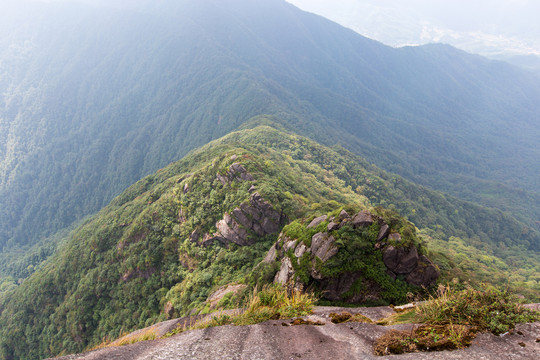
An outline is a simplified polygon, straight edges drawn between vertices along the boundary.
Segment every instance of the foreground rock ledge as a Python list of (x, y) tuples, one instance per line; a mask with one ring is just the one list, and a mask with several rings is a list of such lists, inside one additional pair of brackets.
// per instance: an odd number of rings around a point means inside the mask
[(66, 356), (57, 359), (68, 360), (82, 359), (87, 360), (110, 359), (127, 360), (160, 359), (164, 360), (183, 359), (269, 359), (313, 359), (317, 360), (338, 359), (478, 359), (528, 359), (535, 360), (540, 359), (540, 343), (535, 342), (540, 335), (540, 322), (529, 324), (520, 324), (511, 333), (501, 337), (488, 334), (478, 334), (471, 347), (462, 350), (424, 353), (414, 353), (380, 357), (373, 355), (372, 350), (374, 340), (391, 329), (410, 330), (413, 325), (382, 326), (362, 323), (350, 323), (334, 324), (328, 321), (328, 313), (345, 310), (352, 313), (359, 312), (373, 319), (377, 319), (393, 312), (389, 307), (345, 309), (325, 307), (317, 309), (309, 318), (326, 322), (323, 326), (306, 325), (288, 326), (289, 320), (277, 320), (249, 326), (225, 326), (185, 332), (167, 339), (142, 342), (128, 346), (107, 348), (83, 354)]

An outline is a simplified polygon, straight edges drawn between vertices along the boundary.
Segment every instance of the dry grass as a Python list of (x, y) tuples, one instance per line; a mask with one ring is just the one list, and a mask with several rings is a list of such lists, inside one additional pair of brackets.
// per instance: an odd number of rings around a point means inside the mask
[(107, 347), (118, 346), (122, 346), (132, 344), (143, 341), (154, 340), (158, 338), (155, 327), (150, 327), (150, 328), (139, 331), (132, 333), (127, 333), (122, 335), (117, 339), (113, 341), (106, 339), (100, 344), (93, 347), (88, 350), (91, 351)]
[(477, 290), (470, 288), (459, 291), (455, 290), (448, 286), (439, 286), (437, 296), (420, 305), (414, 310), (394, 315), (377, 323), (382, 325), (386, 325), (407, 322), (419, 322), (424, 324), (408, 332), (393, 330), (386, 333), (375, 342), (374, 351), (376, 355), (400, 354), (406, 352), (448, 350), (467, 347), (478, 332), (488, 331), (496, 335), (510, 330), (518, 323), (536, 321), (540, 319), (539, 313), (525, 309), (513, 296), (508, 293), (492, 288)]
[[(311, 314), (314, 305), (317, 299), (312, 293), (306, 293), (296, 290), (289, 292), (282, 285), (272, 284), (263, 287), (261, 291), (255, 291), (250, 297), (244, 311), (238, 314), (226, 314), (220, 313), (216, 315), (197, 322), (186, 329), (199, 329), (218, 326), (231, 325), (250, 325), (260, 323), (269, 320), (290, 319), (296, 317), (303, 316)], [(171, 336), (186, 330), (185, 326), (183, 329), (176, 329), (165, 336)]]
[(394, 354), (402, 354), (407, 352), (452, 350), (463, 348), (469, 346), (476, 334), (468, 326), (460, 325), (429, 325), (425, 324), (411, 330), (411, 332), (391, 330), (376, 340), (374, 347), (374, 354), (379, 356)]

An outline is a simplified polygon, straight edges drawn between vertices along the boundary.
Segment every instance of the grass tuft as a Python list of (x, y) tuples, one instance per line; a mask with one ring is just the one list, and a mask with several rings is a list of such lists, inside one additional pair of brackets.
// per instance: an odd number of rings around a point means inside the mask
[[(317, 299), (312, 293), (305, 293), (298, 290), (294, 290), (290, 292), (283, 286), (279, 284), (271, 284), (263, 287), (261, 291), (252, 293), (246, 308), (242, 313), (234, 315), (221, 314), (212, 317), (208, 320), (204, 320), (196, 323), (190, 329), (197, 329), (227, 325), (238, 325), (238, 326), (255, 324), (270, 320), (288, 319), (311, 314), (314, 305)], [(187, 329), (176, 329), (165, 336), (170, 336), (183, 331)]]
[(459, 291), (453, 289), (449, 286), (440, 286), (437, 292), (437, 297), (431, 297), (430, 300), (420, 305), (413, 311), (397, 314), (393, 320), (385, 320), (385, 324), (396, 323), (406, 317), (424, 323), (418, 327), (413, 328), (410, 332), (391, 330), (375, 341), (374, 350), (376, 355), (400, 354), (406, 352), (448, 350), (463, 348), (469, 346), (473, 338), (480, 332), (487, 331), (497, 335), (513, 329), (517, 323), (540, 321), (540, 313), (525, 308), (518, 302), (516, 297), (506, 291), (502, 291), (489, 287), (484, 290), (478, 290), (471, 288)]

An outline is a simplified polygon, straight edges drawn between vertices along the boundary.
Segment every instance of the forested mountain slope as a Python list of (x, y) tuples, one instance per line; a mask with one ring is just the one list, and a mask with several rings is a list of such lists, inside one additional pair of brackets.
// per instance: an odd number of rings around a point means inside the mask
[[(57, 253), (19, 286), (0, 297), (0, 357), (7, 359), (33, 359), (62, 352), (76, 352), (101, 342), (105, 338), (113, 339), (123, 332), (150, 325), (169, 316), (186, 314), (195, 309), (201, 310), (212, 290), (229, 283), (244, 283), (250, 291), (256, 283), (271, 282), (278, 268), (276, 264), (256, 267), (276, 240), (281, 227), (291, 222), (306, 225), (316, 216), (346, 210), (351, 214), (364, 208), (379, 213), (392, 227), (420, 244), (420, 251), (425, 252), (439, 267), (444, 281), (456, 277), (473, 285), (481, 281), (504, 286), (510, 278), (510, 288), (537, 300), (539, 292), (540, 262), (538, 251), (540, 236), (537, 232), (521, 233), (523, 225), (497, 210), (486, 209), (427, 189), (380, 170), (342, 148), (330, 149), (303, 137), (266, 126), (258, 126), (252, 129), (234, 132), (195, 151), (184, 158), (137, 182), (68, 236)], [(393, 279), (360, 256), (354, 261), (365, 262), (366, 269), (388, 293), (381, 301), (386, 304), (406, 301), (408, 291), (422, 291), (405, 285), (401, 278)], [(252, 228), (236, 227), (230, 219), (242, 216), (254, 219)], [(415, 223), (419, 230), (391, 209), (397, 209)], [(268, 118), (257, 121), (271, 122)]]
[(370, 40), (322, 18), (301, 11), (281, 0), (209, 0), (155, 1), (136, 10), (94, 8), (72, 4), (13, 1), (0, 14), (0, 245), (5, 250), (32, 244), (100, 208), (131, 183), (186, 154), (190, 150), (226, 134), (260, 113), (277, 115), (284, 127), (331, 145), (338, 143), (378, 165), (416, 182), (504, 210), (532, 225), (539, 218), (539, 148), (540, 81), (517, 69), (441, 45), (395, 49)]

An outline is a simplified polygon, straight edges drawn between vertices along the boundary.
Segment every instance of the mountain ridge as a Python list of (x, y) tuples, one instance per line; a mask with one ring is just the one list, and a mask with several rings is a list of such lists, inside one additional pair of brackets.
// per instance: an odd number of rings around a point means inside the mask
[[(199, 2), (163, 2), (150, 13), (132, 11), (121, 21), (115, 21), (126, 14), (119, 10), (104, 12), (79, 5), (66, 10), (61, 4), (39, 6), (45, 10), (38, 21), (25, 16), (12, 18), (5, 14), (5, 29), (0, 38), (6, 46), (0, 56), (8, 59), (0, 70), (5, 75), (0, 82), (4, 103), (0, 113), (3, 140), (0, 135), (1, 202), (6, 205), (0, 214), (0, 243), (5, 249), (28, 246), (88, 214), (98, 210), (132, 182), (185, 155), (188, 151), (232, 131), (256, 115), (270, 113), (283, 120), (283, 124), (328, 145), (338, 142), (382, 167), (427, 186), (508, 211), (533, 226), (538, 217), (537, 168), (534, 119), (540, 83), (527, 78), (526, 73), (442, 46), (392, 49), (314, 15), (307, 14), (282, 1), (247, 2), (238, 0), (225, 5), (211, 0)], [(511, 189), (495, 196), (477, 191), (485, 181)], [(464, 176), (470, 185), (462, 191), (455, 183)], [(39, 25), (51, 32), (36, 33)], [(76, 33), (88, 40), (80, 42)], [(462, 93), (476, 96), (468, 100)], [(18, 57), (26, 60), (13, 64)], [(16, 38), (10, 28), (18, 30)], [(446, 126), (437, 131), (434, 126)]]
[[(540, 239), (538, 233), (521, 234), (522, 239), (509, 239), (523, 225), (502, 214), (435, 193), (380, 170), (344, 149), (330, 149), (301, 136), (280, 131), (266, 125), (260, 126), (254, 121), (251, 128), (232, 133), (197, 150), (181, 160), (135, 183), (100, 212), (69, 234), (53, 257), (20, 285), (0, 296), (0, 354), (5, 358), (28, 358), (83, 350), (87, 345), (100, 343), (104, 337), (117, 337), (121, 332), (150, 325), (169, 316), (165, 308), (171, 309), (173, 316), (203, 309), (210, 290), (229, 283), (242, 282), (250, 286), (271, 281), (278, 269), (272, 264), (254, 270), (276, 239), (277, 234), (257, 236), (254, 245), (245, 246), (213, 244), (204, 248), (205, 234), (215, 234), (221, 220), (250, 199), (252, 186), (276, 211), (287, 214), (289, 220), (308, 221), (316, 215), (344, 209), (363, 209), (378, 205), (389, 206), (390, 219), (398, 219), (401, 224), (410, 223), (390, 209), (397, 208), (409, 217), (416, 214), (418, 234), (427, 249), (427, 254), (440, 268), (444, 281), (456, 277), (473, 283), (486, 281), (501, 285), (508, 276), (504, 272), (517, 270), (526, 259), (530, 272), (514, 274), (514, 285), (530, 298), (537, 298), (539, 289), (534, 284), (540, 268), (535, 253), (522, 248), (526, 241), (533, 250)], [(233, 169), (241, 169), (235, 163), (240, 164), (245, 171), (234, 173), (228, 178), (255, 179), (245, 181), (220, 179)], [(396, 301), (404, 301), (406, 293), (393, 292)], [(270, 118), (262, 118), (261, 123), (270, 124)], [(460, 253), (449, 252), (449, 247), (459, 249)]]

